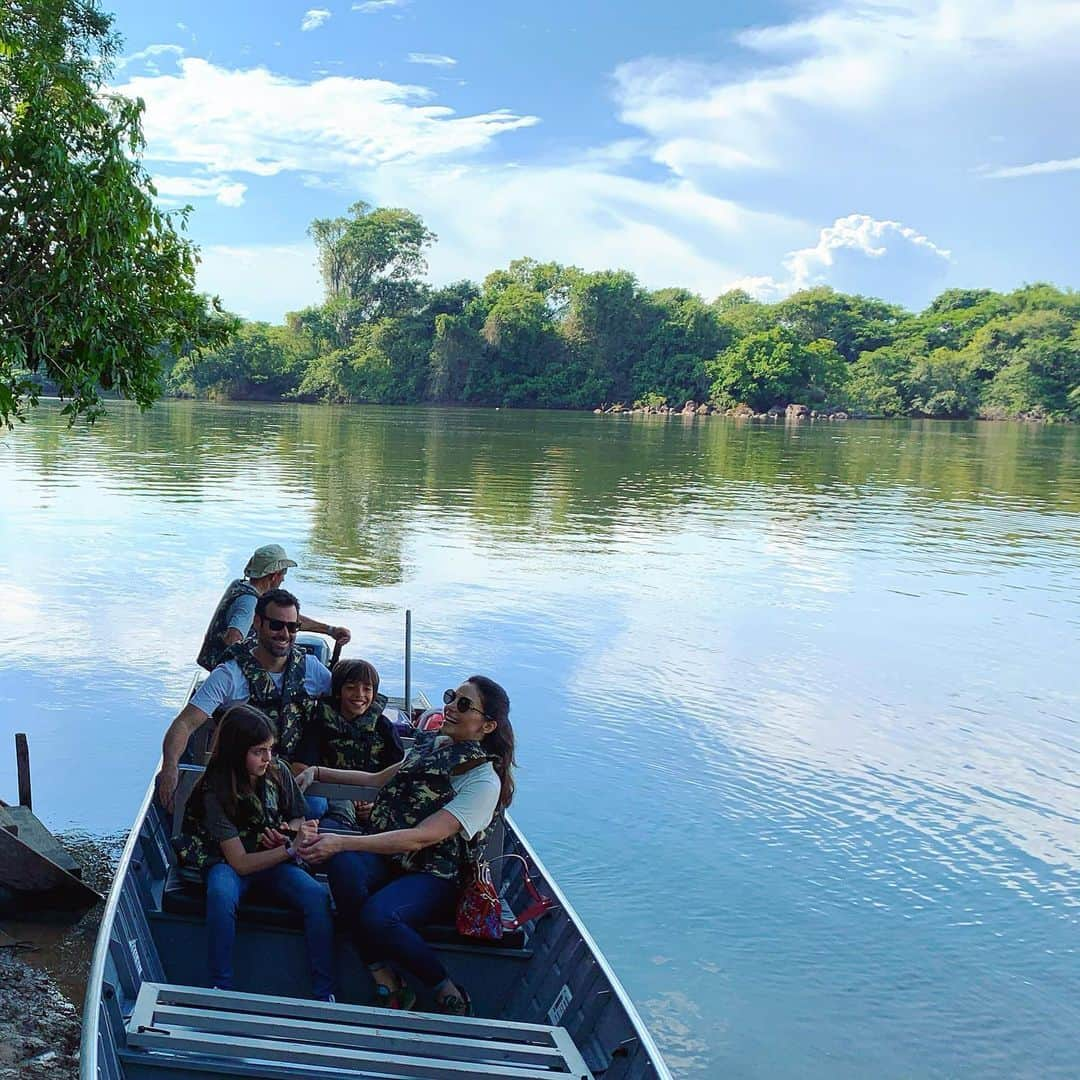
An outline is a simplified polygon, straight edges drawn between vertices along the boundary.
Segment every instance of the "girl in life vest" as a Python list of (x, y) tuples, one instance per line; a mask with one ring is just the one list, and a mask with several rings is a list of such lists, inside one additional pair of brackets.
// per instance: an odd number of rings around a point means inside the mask
[(223, 989), (233, 989), (233, 955), (238, 905), (251, 888), (302, 913), (310, 962), (313, 996), (333, 1001), (333, 930), (329, 893), (301, 866), (297, 845), (316, 838), (318, 822), (305, 820), (303, 796), (287, 767), (272, 757), (277, 734), (268, 716), (252, 706), (238, 703), (227, 710), (221, 720), (209, 761), (186, 806), (182, 830), (175, 845), (182, 865), (202, 871), (206, 882), (208, 957), (211, 986)]
[(509, 699), (503, 687), (483, 676), (472, 676), (455, 690), (445, 691), (445, 721), (440, 731), (420, 731), (404, 760), (376, 773), (312, 767), (298, 778), (302, 788), (316, 779), (378, 788), (367, 835), (323, 833), (300, 846), (304, 859), (325, 866), (335, 902), (376, 984), (376, 1003), (388, 1008), (411, 1008), (417, 997), (400, 972), (408, 972), (429, 989), (440, 1012), (471, 1015), (470, 995), (450, 978), (434, 950), (418, 932), (424, 925), (454, 922), (457, 900), (471, 864), (469, 844), (489, 826), (496, 812), (510, 804), (513, 795), (514, 735), (509, 716)]

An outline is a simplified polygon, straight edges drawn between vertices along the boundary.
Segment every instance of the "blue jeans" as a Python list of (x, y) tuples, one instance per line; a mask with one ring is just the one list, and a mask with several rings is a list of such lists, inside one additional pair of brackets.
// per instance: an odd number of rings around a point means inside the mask
[(330, 859), (326, 866), (330, 886), (339, 912), (349, 928), (362, 959), (373, 967), (389, 961), (410, 972), (431, 989), (447, 978), (447, 972), (433, 949), (418, 932), (418, 928), (434, 923), (453, 921), (459, 892), (457, 883), (426, 873), (399, 873), (393, 863), (383, 856), (366, 852), (341, 852)]
[(325, 1000), (334, 992), (333, 961), (333, 928), (329, 895), (324, 887), (296, 864), (287, 862), (243, 877), (223, 861), (210, 867), (206, 877), (206, 906), (209, 970), (212, 985), (224, 989), (233, 989), (233, 956), (238, 908), (242, 898), (253, 886), (269, 897), (302, 913), (311, 971), (313, 997)]
[(326, 797), (305, 795), (305, 816), (309, 819), (321, 819), (327, 812), (329, 803)]

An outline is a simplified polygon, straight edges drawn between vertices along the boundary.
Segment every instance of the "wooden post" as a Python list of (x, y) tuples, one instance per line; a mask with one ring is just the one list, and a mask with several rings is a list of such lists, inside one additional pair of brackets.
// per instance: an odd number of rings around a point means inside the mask
[(15, 737), (17, 765), (18, 789), (19, 805), (24, 806), (32, 811), (32, 801), (30, 771), (27, 737), (24, 733), (17, 733)]

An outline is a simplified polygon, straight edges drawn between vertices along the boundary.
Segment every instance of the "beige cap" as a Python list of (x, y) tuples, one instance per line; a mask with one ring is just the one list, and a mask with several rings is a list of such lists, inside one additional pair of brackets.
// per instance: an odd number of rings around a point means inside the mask
[(244, 576), (251, 580), (257, 579), (291, 567), (297, 567), (297, 563), (288, 557), (283, 547), (276, 544), (269, 544), (260, 547), (253, 553), (244, 570)]

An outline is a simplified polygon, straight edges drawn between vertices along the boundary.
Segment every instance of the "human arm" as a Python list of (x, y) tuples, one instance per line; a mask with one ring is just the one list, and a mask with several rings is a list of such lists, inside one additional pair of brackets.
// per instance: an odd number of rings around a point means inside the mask
[(341, 851), (356, 851), (387, 855), (411, 853), (436, 844), (460, 831), (462, 823), (446, 809), (441, 809), (423, 820), (415, 827), (368, 835), (364, 834), (320, 833), (316, 838), (300, 847), (300, 855), (309, 863), (320, 864)]
[(351, 640), (351, 632), (345, 626), (336, 626), (301, 614), (298, 619), (301, 629), (305, 631), (323, 634), (332, 638), (341, 645), (347, 645)]
[(400, 760), (378, 772), (367, 772), (359, 770), (349, 770), (332, 768), (324, 766), (310, 766), (295, 778), (301, 791), (305, 791), (313, 782), (321, 782), (375, 788), (381, 788), (395, 775), (401, 764)]
[(240, 876), (244, 876), (292, 861), (294, 857), (294, 853), (287, 844), (280, 843), (275, 846), (252, 852), (247, 852), (240, 838), (235, 837), (220, 842), (222, 855), (231, 868)]
[(208, 718), (208, 714), (192, 703), (188, 703), (173, 720), (164, 737), (162, 751), (162, 766), (157, 778), (157, 791), (160, 802), (166, 810), (172, 810), (175, 792), (179, 776), (178, 764), (191, 736)]
[(227, 628), (223, 637), (224, 646), (228, 647), (243, 641), (250, 632), (254, 616), (257, 597), (251, 594), (245, 593), (235, 598), (227, 613)]

